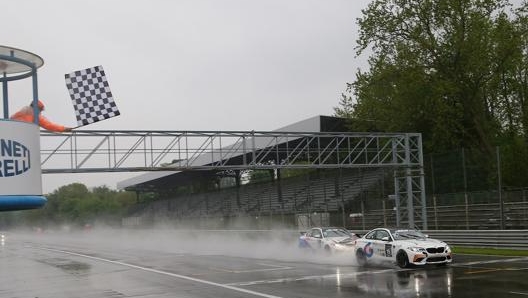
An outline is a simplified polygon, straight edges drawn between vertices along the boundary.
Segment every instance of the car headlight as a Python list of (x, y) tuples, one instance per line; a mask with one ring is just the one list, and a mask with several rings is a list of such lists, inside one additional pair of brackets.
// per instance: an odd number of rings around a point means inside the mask
[(446, 245), (445, 248), (445, 252), (451, 252), (451, 249), (449, 245)]
[(425, 252), (426, 250), (424, 248), (420, 247), (408, 247), (408, 249), (414, 252)]

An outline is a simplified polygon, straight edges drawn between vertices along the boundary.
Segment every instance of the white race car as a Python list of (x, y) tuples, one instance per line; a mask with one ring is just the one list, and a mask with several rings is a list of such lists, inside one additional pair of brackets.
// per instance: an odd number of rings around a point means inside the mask
[(359, 239), (359, 236), (342, 228), (330, 227), (314, 227), (307, 232), (302, 234), (299, 238), (299, 247), (302, 248), (316, 250), (323, 250), (328, 253), (347, 251), (354, 252), (354, 240)]
[(356, 259), (359, 265), (364, 265), (368, 262), (387, 262), (396, 263), (399, 267), (404, 268), (410, 265), (422, 265), (431, 264), (444, 265), (452, 262), (452, 253), (450, 247), (444, 242), (429, 238), (417, 230), (407, 229), (394, 229), (378, 228), (368, 232), (362, 237), (355, 241), (355, 251)]

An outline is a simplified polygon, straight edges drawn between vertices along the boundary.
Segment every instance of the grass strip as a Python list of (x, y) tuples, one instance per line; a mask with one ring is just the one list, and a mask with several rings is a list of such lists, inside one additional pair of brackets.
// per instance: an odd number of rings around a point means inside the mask
[(487, 255), (510, 256), (528, 256), (528, 250), (516, 249), (506, 249), (486, 248), (482, 248), (462, 247), (452, 247), (453, 253), (466, 254), (476, 254)]

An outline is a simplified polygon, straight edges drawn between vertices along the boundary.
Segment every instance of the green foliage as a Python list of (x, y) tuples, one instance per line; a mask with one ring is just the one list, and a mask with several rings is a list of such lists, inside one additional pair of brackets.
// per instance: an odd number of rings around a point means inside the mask
[(26, 225), (43, 227), (47, 226), (70, 225), (82, 227), (87, 224), (102, 223), (109, 225), (119, 224), (122, 216), (127, 210), (127, 208), (136, 203), (136, 198), (134, 193), (123, 191), (112, 190), (105, 186), (96, 187), (89, 191), (85, 185), (78, 183), (74, 183), (59, 188), (50, 194), (46, 195), (48, 201), (42, 209), (16, 212), (4, 212), (0, 214), (0, 223), (4, 226)]
[(509, 256), (528, 256), (528, 250), (517, 249), (506, 249), (492, 248), (470, 247), (452, 247), (454, 254), (471, 254), (486, 255)]
[(496, 189), (497, 182), (496, 159), (492, 159), (486, 154), (478, 150), (461, 149), (447, 152), (427, 154), (424, 158), (424, 167), (427, 191), (432, 194), (447, 193), (462, 193), (466, 191), (472, 191)]
[(526, 186), (526, 175), (520, 174), (525, 172), (528, 167), (528, 147), (525, 140), (518, 136), (515, 136), (506, 140), (500, 148), (502, 178), (506, 187), (521, 187)]
[(351, 89), (351, 84), (347, 84), (348, 86), (346, 92), (341, 95), (341, 99), (339, 103), (339, 107), (334, 107), (335, 116), (345, 118), (352, 118), (353, 114), (354, 106), (354, 102), (353, 97), (350, 93)]
[(311, 168), (307, 168), (303, 169), (304, 168), (300, 168), (298, 169), (283, 169), (281, 172), (281, 178), (284, 179), (296, 177), (300, 177), (308, 175), (312, 173), (316, 172), (316, 169)]
[(249, 172), (249, 183), (269, 182), (273, 180), (275, 176), (274, 170), (253, 170)]
[(355, 80), (347, 85), (347, 89), (335, 111), (336, 116), (348, 117), (350, 129), (356, 131), (422, 132), (425, 153), (435, 153), (470, 148), (481, 152), (488, 164), (479, 166), (492, 170), (497, 145), (503, 147), (504, 162), (502, 166), (507, 184), (526, 185), (528, 179), (515, 174), (527, 165), (523, 155), (528, 149), (528, 1), (514, 7), (508, 0), (373, 0), (358, 20), (360, 29), (357, 50), (358, 55), (369, 53), (369, 70), (358, 70)]
[(356, 99), (355, 105), (350, 95), (342, 97), (340, 108), (336, 108), (336, 115), (354, 118), (354, 125), (361, 129), (384, 131), (419, 131), (423, 133), (426, 149), (445, 150), (461, 147), (478, 147), (491, 153), (497, 137), (506, 132), (524, 135), (525, 103), (527, 99), (526, 88), (526, 54), (527, 48), (526, 16), (519, 11), (509, 12), (508, 1), (492, 0), (448, 0), (444, 1), (424, 0), (375, 0), (363, 11), (364, 15), (358, 21), (360, 32), (357, 49), (359, 54), (368, 50), (372, 51), (369, 61), (370, 71), (358, 71), (355, 81), (349, 87)]

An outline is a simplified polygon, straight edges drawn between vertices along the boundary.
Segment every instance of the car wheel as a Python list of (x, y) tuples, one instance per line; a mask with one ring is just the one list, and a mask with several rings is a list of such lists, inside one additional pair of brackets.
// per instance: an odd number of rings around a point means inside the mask
[(358, 249), (356, 252), (356, 260), (359, 266), (365, 266), (367, 262), (367, 259), (365, 254), (362, 249)]
[(396, 258), (397, 265), (401, 268), (405, 268), (409, 266), (409, 262), (407, 254), (403, 251), (401, 250), (397, 253)]
[(326, 245), (324, 248), (325, 254), (329, 256), (333, 254), (331, 253), (333, 253), (331, 248), (329, 247), (331, 246)]

